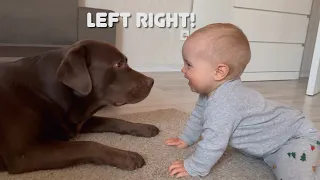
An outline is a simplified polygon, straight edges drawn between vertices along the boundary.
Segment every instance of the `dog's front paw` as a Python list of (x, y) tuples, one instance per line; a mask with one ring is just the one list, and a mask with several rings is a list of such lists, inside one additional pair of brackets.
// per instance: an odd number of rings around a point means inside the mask
[(159, 134), (160, 130), (155, 126), (154, 125), (150, 125), (144, 124), (142, 128), (141, 127), (141, 132), (142, 136), (147, 137), (153, 137)]
[(153, 137), (159, 134), (160, 131), (156, 126), (147, 124), (135, 124), (137, 125), (130, 133), (131, 135), (143, 137)]
[(145, 133), (145, 137), (153, 137), (159, 134), (160, 131), (156, 126), (152, 125), (146, 125), (147, 127), (147, 129)]
[(128, 152), (127, 156), (126, 156), (124, 161), (122, 161), (123, 163), (121, 169), (127, 170), (131, 171), (142, 167), (145, 165), (145, 161), (143, 157), (139, 154), (134, 152)]

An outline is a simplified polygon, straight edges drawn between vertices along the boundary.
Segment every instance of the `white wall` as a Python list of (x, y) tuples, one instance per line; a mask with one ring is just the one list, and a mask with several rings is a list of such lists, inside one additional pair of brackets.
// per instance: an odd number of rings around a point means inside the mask
[(300, 77), (309, 77), (310, 69), (311, 68), (312, 58), (314, 50), (316, 39), (318, 28), (320, 16), (320, 0), (313, 0), (312, 10), (311, 11), (310, 20), (308, 28), (307, 36), (305, 44), (300, 73)]
[(137, 28), (135, 25), (135, 14), (138, 12), (157, 13), (164, 12), (166, 13), (187, 12), (191, 11), (192, 0), (176, 0), (172, 1), (168, 0), (154, 0), (150, 1), (142, 0), (87, 0), (79, 0), (79, 6), (113, 10), (117, 12), (130, 12), (132, 16), (129, 22), (129, 28), (123, 28), (122, 24), (118, 24), (117, 39), (117, 47), (127, 55), (129, 60), (129, 64), (136, 69), (144, 71), (155, 70), (178, 70), (179, 72), (183, 62), (181, 56), (181, 48), (184, 41), (180, 41), (180, 32), (182, 28)]
[[(300, 71), (303, 52), (304, 48), (303, 45), (305, 41), (308, 27), (309, 20), (307, 15), (310, 14), (312, 0), (271, 0), (267, 1), (263, 0), (228, 0), (220, 1), (204, 0), (194, 1), (194, 12), (199, 14), (198, 20), (201, 19), (199, 28), (204, 25), (222, 20), (233, 23), (241, 28), (248, 37), (252, 51), (252, 58), (242, 77), (243, 81), (268, 80), (275, 80), (298, 79)], [(210, 6), (220, 10), (217, 12), (211, 11)], [(216, 19), (212, 17), (221, 17)], [(225, 17), (224, 20), (221, 16)]]
[(224, 22), (222, 23), (230, 22), (232, 21), (233, 13), (231, 6), (232, 8), (232, 0), (195, 0), (193, 4), (193, 10), (192, 12), (196, 14), (197, 17), (196, 22), (196, 28), (191, 28), (191, 33), (195, 31), (195, 30), (204, 26), (211, 23), (215, 23)]
[[(300, 72), (304, 47), (301, 45), (305, 42), (307, 33), (309, 20), (307, 16), (311, 11), (312, 0), (222, 0), (177, 0), (173, 1), (165, 0), (154, 0), (150, 1), (140, 0), (133, 1), (129, 0), (79, 0), (79, 6), (91, 7), (103, 9), (110, 9), (119, 12), (130, 12), (133, 16), (137, 12), (168, 12), (172, 13), (181, 12), (192, 12), (196, 13), (196, 28), (191, 30), (191, 32), (210, 23), (223, 22), (230, 22), (235, 24), (242, 28), (247, 35), (249, 39), (252, 50), (252, 60), (245, 71), (243, 78), (245, 80), (267, 80), (298, 79)], [(130, 19), (131, 25), (127, 28), (123, 28), (120, 23), (118, 27), (117, 47), (129, 57), (129, 64), (138, 70), (145, 71), (179, 71), (183, 63), (181, 56), (181, 48), (184, 42), (180, 40), (180, 33), (182, 28), (149, 28), (147, 29), (135, 27), (135, 16)]]
[(306, 94), (309, 95), (315, 95), (319, 93), (320, 91), (320, 30), (318, 27), (316, 38), (316, 40), (313, 53), (310, 74), (308, 81), (307, 91)]
[(263, 10), (279, 12), (290, 13), (306, 15), (310, 14), (310, 9), (312, 4), (312, 0), (234, 0), (234, 7), (250, 8), (259, 10)]

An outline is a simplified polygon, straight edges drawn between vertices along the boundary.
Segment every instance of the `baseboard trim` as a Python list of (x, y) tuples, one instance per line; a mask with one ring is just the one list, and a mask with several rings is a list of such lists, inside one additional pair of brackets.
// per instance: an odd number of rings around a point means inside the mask
[(132, 65), (131, 68), (140, 72), (178, 72), (182, 70), (180, 69), (184, 66), (183, 65), (179, 65), (174, 64), (170, 65)]
[(61, 45), (61, 46), (54, 45), (50, 46), (48, 45), (42, 46), (38, 44), (37, 44), (33, 46), (29, 44), (25, 45), (21, 44), (22, 45), (1, 44), (0, 45), (0, 57), (23, 57), (32, 56), (45, 52), (52, 50), (58, 49), (63, 47), (65, 47)]
[[(299, 72), (246, 72), (241, 76), (242, 81), (259, 81), (278, 80), (294, 80), (299, 79)], [(183, 65), (133, 65), (132, 68), (138, 71), (143, 72), (176, 72), (181, 71), (181, 69)]]
[[(301, 78), (302, 77), (299, 72), (245, 72), (241, 77), (242, 81), (258, 81), (279, 80), (294, 80), (299, 79), (299, 74)], [(130, 66), (135, 70), (141, 72), (145, 72), (149, 73), (156, 72), (180, 72), (183, 65), (179, 65), (175, 64), (173, 65), (134, 65)], [(17, 57), (13, 58), (6, 57), (6, 58), (2, 57), (2, 59), (0, 56), (0, 62), (7, 62), (12, 61), (17, 59)]]
[(306, 78), (304, 77), (309, 77), (310, 71), (301, 71), (300, 76), (301, 77)]
[(278, 80), (295, 80), (299, 79), (299, 72), (255, 72), (253, 73), (249, 72), (245, 72), (247, 73), (243, 73), (243, 74), (241, 77), (242, 81), (261, 81)]

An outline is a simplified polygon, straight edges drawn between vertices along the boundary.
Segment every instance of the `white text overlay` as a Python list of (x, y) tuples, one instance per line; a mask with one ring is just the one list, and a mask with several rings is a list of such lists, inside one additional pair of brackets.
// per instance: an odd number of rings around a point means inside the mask
[[(194, 13), (136, 13), (134, 24), (139, 28), (151, 28), (156, 27), (165, 28), (169, 28), (176, 27), (174, 28), (182, 27), (186, 28), (190, 22), (190, 27), (194, 28), (196, 26), (195, 22), (196, 18)], [(122, 19), (122, 24), (125, 28), (129, 27), (129, 21), (132, 16), (131, 14), (126, 12), (118, 13), (117, 12), (109, 13), (104, 12), (92, 13), (88, 12), (87, 15), (87, 27), (92, 28), (103, 28), (114, 27), (116, 23), (120, 23)]]

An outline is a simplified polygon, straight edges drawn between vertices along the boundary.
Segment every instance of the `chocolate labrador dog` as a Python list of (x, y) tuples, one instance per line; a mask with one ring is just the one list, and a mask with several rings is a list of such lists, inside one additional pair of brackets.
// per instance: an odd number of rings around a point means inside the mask
[(118, 149), (89, 141), (68, 141), (79, 133), (102, 132), (112, 132), (144, 137), (153, 137), (159, 133), (159, 129), (153, 125), (133, 123), (119, 119), (99, 117), (93, 115), (100, 109), (107, 106), (118, 106), (140, 102), (148, 96), (153, 86), (154, 80), (132, 69), (128, 65), (126, 56), (113, 46), (103, 42), (88, 40), (82, 40), (66, 48), (51, 51), (32, 57), (27, 57), (13, 62), (0, 64), (0, 170), (13, 174), (42, 170), (57, 169), (84, 163), (113, 166), (125, 170), (133, 170), (146, 165), (143, 157), (137, 153)]

